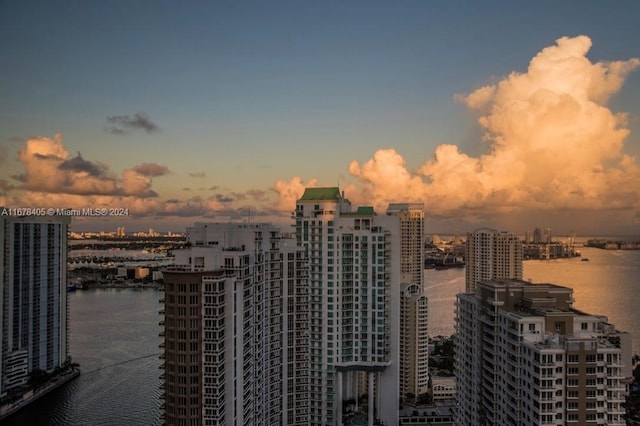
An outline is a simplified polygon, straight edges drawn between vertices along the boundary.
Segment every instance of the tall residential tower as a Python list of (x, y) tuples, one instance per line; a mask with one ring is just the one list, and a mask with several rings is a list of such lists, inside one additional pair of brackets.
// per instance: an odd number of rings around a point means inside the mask
[(0, 395), (26, 384), (32, 372), (40, 370), (51, 374), (68, 361), (68, 323), (66, 274), (67, 256), (67, 234), (70, 217), (62, 216), (28, 216), (22, 217), (0, 216), (0, 241), (2, 245), (0, 252), (0, 325), (1, 334), (0, 349)]
[(377, 418), (388, 425), (398, 424), (399, 392), (399, 368), (400, 278), (400, 252), (401, 248), (399, 219), (393, 216), (377, 215), (371, 207), (360, 207), (352, 212), (351, 204), (337, 188), (308, 188), (297, 202), (295, 212), (297, 241), (309, 258), (310, 390), (310, 425), (342, 425), (342, 401), (358, 399), (358, 372), (368, 373), (368, 391), (367, 400), (369, 425)]
[(428, 345), (428, 300), (424, 292), (424, 205), (420, 203), (391, 203), (387, 210), (387, 215), (400, 218), (401, 264), (401, 275), (400, 336), (400, 397), (403, 402), (410, 402), (415, 398), (428, 392), (429, 380), (428, 360), (429, 356)]
[(474, 292), (477, 282), (496, 279), (522, 279), (523, 246), (518, 237), (509, 232), (483, 228), (467, 234), (466, 249), (466, 292)]
[(273, 226), (262, 224), (217, 224), (197, 223), (187, 230), (188, 249), (175, 252), (175, 265), (164, 272), (165, 294), (162, 323), (164, 327), (163, 336), (164, 421), (168, 425), (305, 425), (309, 423), (308, 326), (307, 264), (304, 251)]
[(519, 280), (493, 280), (477, 283), (475, 293), (465, 293), (457, 295), (456, 312), (456, 373), (458, 397), (456, 412), (456, 424), (465, 425), (606, 425), (624, 425), (625, 382), (631, 375), (631, 338), (629, 334), (620, 332), (602, 316), (590, 314), (574, 309), (573, 289), (552, 284), (533, 284)]

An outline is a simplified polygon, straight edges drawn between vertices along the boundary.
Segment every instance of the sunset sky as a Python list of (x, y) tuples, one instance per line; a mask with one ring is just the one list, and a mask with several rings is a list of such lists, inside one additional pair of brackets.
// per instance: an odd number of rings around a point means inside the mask
[(522, 233), (535, 227), (550, 228), (554, 234), (640, 234), (640, 2), (514, 2), (374, 1), (324, 2), (21, 1), (0, 1), (0, 207), (121, 207), (129, 209), (129, 217), (105, 219), (75, 218), (73, 230), (153, 229), (179, 231), (195, 221), (267, 221), (285, 225), (305, 186), (340, 186), (354, 205), (374, 205), (382, 213), (389, 202), (425, 202), (428, 233), (463, 233), (483, 225)]

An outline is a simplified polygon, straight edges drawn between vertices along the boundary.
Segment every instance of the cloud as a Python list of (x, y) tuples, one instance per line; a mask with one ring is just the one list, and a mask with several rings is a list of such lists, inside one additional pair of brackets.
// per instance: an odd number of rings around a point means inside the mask
[(295, 202), (303, 195), (305, 187), (315, 187), (318, 181), (314, 178), (306, 183), (305, 184), (301, 177), (296, 176), (288, 181), (284, 180), (277, 180), (272, 189), (272, 190), (278, 194), (278, 199), (277, 208), (281, 211), (293, 211), (295, 208)]
[[(401, 200), (423, 202), (431, 216), (444, 218), (459, 216), (477, 222), (510, 212), (576, 210), (604, 210), (635, 211), (640, 209), (640, 170), (636, 159), (622, 151), (629, 132), (626, 114), (612, 112), (607, 106), (608, 100), (620, 90), (628, 74), (640, 66), (638, 57), (623, 61), (593, 63), (586, 57), (592, 42), (586, 35), (572, 38), (563, 37), (552, 46), (545, 48), (532, 59), (526, 72), (513, 72), (495, 84), (479, 88), (466, 95), (455, 95), (455, 99), (479, 114), (478, 123), (484, 134), (486, 152), (478, 157), (469, 156), (454, 145), (439, 145), (432, 156), (415, 170), (410, 170), (401, 154), (392, 148), (380, 149), (367, 162), (352, 161), (347, 168), (358, 184), (345, 191), (351, 200), (373, 204), (377, 210), (386, 209), (387, 203)], [(288, 181), (279, 180), (274, 188), (279, 197), (279, 209), (291, 210), (306, 186), (298, 176)]]
[(0, 146), (0, 164), (2, 164), (6, 159), (8, 155), (8, 148), (4, 146)]
[[(111, 171), (108, 165), (86, 159), (79, 153), (74, 156), (70, 155), (63, 142), (62, 135), (58, 134), (52, 138), (42, 137), (28, 139), (18, 154), (23, 169), (12, 176), (16, 183), (12, 184), (0, 178), (0, 204), (11, 207), (28, 206), (63, 208), (105, 208), (120, 207), (128, 209), (132, 221), (138, 218), (159, 218), (170, 221), (174, 218), (200, 218), (222, 220), (245, 220), (249, 217), (277, 219), (281, 213), (275, 208), (275, 197), (268, 197), (269, 192), (256, 189), (244, 192), (218, 191), (207, 199), (197, 195), (186, 199), (174, 198), (165, 201), (161, 200), (158, 193), (154, 191), (152, 178), (169, 172), (168, 167), (149, 162), (139, 164), (117, 175)], [(249, 198), (261, 201), (249, 206), (241, 203)], [(87, 218), (74, 218), (80, 224), (89, 223)], [(110, 220), (102, 217), (101, 221)]]
[(146, 176), (153, 177), (162, 176), (168, 174), (170, 171), (168, 167), (154, 163), (142, 163), (131, 168), (141, 175)]
[[(3, 195), (7, 193), (15, 187), (12, 185), (7, 181), (3, 179), (0, 179), (0, 195)], [(2, 205), (1, 202), (0, 205)]]
[(58, 161), (62, 160), (57, 166), (59, 170), (68, 171), (75, 173), (86, 173), (93, 177), (104, 177), (109, 175), (108, 167), (100, 163), (94, 163), (83, 159), (79, 152), (77, 156), (70, 159), (63, 160), (63, 159), (54, 155), (54, 156), (41, 155), (37, 153), (33, 155), (39, 159), (44, 159)]
[(124, 134), (131, 130), (143, 130), (147, 133), (151, 133), (158, 132), (160, 129), (158, 125), (151, 120), (149, 116), (143, 113), (137, 113), (132, 116), (130, 115), (111, 116), (107, 117), (107, 122), (112, 125), (105, 129), (107, 132), (115, 134)]
[(214, 199), (221, 203), (229, 203), (234, 201), (234, 198), (231, 197), (227, 195), (220, 194), (216, 194), (214, 197), (216, 198)]
[[(149, 177), (135, 169), (124, 170), (121, 177), (117, 177), (105, 164), (84, 159), (79, 152), (74, 158), (70, 156), (62, 141), (62, 135), (58, 134), (53, 139), (42, 137), (29, 139), (19, 153), (19, 159), (24, 167), (25, 172), (12, 177), (22, 184), (16, 188), (35, 192), (78, 195), (94, 195), (150, 197), (156, 197), (157, 193), (151, 189), (152, 182)], [(154, 168), (148, 167), (142, 167), (142, 171), (150, 172)]]
[(266, 199), (267, 193), (266, 191), (255, 189), (251, 189), (253, 190), (249, 190), (246, 192), (247, 196), (251, 197), (254, 201), (261, 201)]
[(205, 178), (206, 176), (204, 172), (196, 172), (194, 173), (189, 173), (189, 176), (193, 178)]

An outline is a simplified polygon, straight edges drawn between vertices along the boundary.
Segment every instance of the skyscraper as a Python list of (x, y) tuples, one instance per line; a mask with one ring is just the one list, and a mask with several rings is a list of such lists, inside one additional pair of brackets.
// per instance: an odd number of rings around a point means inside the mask
[(336, 187), (324, 188), (308, 188), (297, 202), (295, 213), (297, 242), (306, 252), (309, 260), (310, 388), (310, 425), (331, 425), (342, 424), (342, 400), (358, 399), (358, 372), (368, 373), (368, 391), (367, 400), (369, 425), (377, 418), (389, 425), (397, 424), (399, 403), (399, 338), (398, 334), (400, 317), (400, 220), (395, 216), (376, 215), (372, 207), (360, 207), (352, 212), (351, 204)]
[(0, 241), (2, 245), (0, 252), (0, 327), (2, 334), (0, 345), (0, 395), (27, 383), (31, 374), (38, 369), (50, 374), (68, 361), (68, 334), (66, 270), (67, 258), (67, 234), (70, 218), (65, 216), (0, 216)]
[(624, 425), (625, 380), (631, 376), (631, 338), (629, 334), (620, 332), (602, 316), (589, 314), (572, 308), (574, 302), (572, 289), (551, 284), (533, 284), (518, 280), (494, 280), (477, 283), (476, 292), (457, 295), (456, 312), (456, 373), (458, 397), (456, 412), (456, 425), (490, 425), (501, 424), (536, 425), (595, 424)]
[(186, 231), (189, 248), (175, 252), (175, 265), (164, 272), (165, 292), (163, 315), (163, 337), (164, 420), (167, 425), (253, 425), (308, 424), (308, 352), (309, 348), (308, 325), (307, 264), (304, 251), (273, 226), (262, 224), (213, 224), (197, 223)]
[(394, 216), (400, 218), (401, 264), (401, 272), (400, 357), (400, 397), (402, 401), (408, 401), (428, 391), (429, 379), (428, 360), (429, 356), (428, 345), (428, 300), (423, 288), (424, 278), (424, 205), (420, 203), (391, 203), (387, 210), (387, 215)]
[(420, 395), (427, 393), (429, 388), (429, 346), (428, 323), (428, 300), (421, 285), (412, 283), (402, 283), (401, 288), (400, 354), (400, 397), (403, 402), (411, 403), (416, 401)]
[(474, 292), (477, 282), (496, 279), (522, 279), (522, 270), (523, 250), (522, 243), (517, 236), (509, 232), (483, 228), (467, 234), (466, 249), (466, 292)]
[(400, 218), (401, 258), (401, 282), (406, 283), (414, 283), (422, 287), (424, 282), (424, 205), (421, 203), (393, 203), (388, 205), (387, 215), (396, 216)]

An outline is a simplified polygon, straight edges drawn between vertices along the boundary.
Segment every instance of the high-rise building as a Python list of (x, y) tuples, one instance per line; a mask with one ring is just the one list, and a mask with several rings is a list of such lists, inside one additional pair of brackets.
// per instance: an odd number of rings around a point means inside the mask
[(494, 280), (478, 283), (475, 292), (458, 294), (456, 306), (456, 374), (458, 395), (456, 413), (456, 424), (465, 425), (562, 425), (569, 424), (592, 425), (623, 425), (625, 382), (631, 375), (631, 338), (629, 334), (620, 332), (602, 316), (590, 314), (574, 309), (573, 289), (551, 284), (533, 284), (519, 280)]
[(305, 425), (309, 423), (308, 326), (307, 264), (304, 250), (297, 247), (295, 239), (286, 238), (277, 228), (263, 224), (213, 224), (197, 223), (187, 230), (188, 249), (175, 252), (175, 265), (164, 271), (163, 343), (164, 421), (166, 425)]
[(400, 218), (401, 258), (401, 283), (414, 283), (422, 287), (424, 282), (424, 205), (421, 203), (393, 203), (388, 205), (387, 215), (396, 216)]
[(67, 235), (70, 217), (66, 216), (0, 216), (0, 241), (2, 245), (0, 252), (0, 325), (1, 334), (0, 349), (0, 395), (26, 384), (31, 374), (38, 370), (51, 374), (68, 362), (68, 320), (66, 274), (67, 256)]
[(535, 228), (533, 232), (533, 242), (536, 243), (542, 243), (543, 241), (543, 231), (539, 228)]
[(420, 203), (391, 203), (387, 210), (387, 215), (400, 217), (401, 265), (400, 354), (400, 397), (403, 402), (409, 402), (420, 395), (428, 392), (429, 380), (428, 360), (429, 356), (428, 345), (428, 300), (423, 290), (424, 278), (424, 205)]
[(419, 396), (427, 393), (429, 389), (429, 347), (428, 324), (428, 300), (421, 285), (410, 283), (402, 283), (401, 288), (400, 351), (400, 397), (403, 402), (415, 403)]
[(467, 234), (466, 249), (466, 292), (474, 292), (477, 282), (497, 279), (522, 279), (523, 246), (518, 237), (509, 232), (483, 228)]
[(369, 424), (376, 418), (388, 425), (398, 424), (399, 396), (399, 372), (400, 272), (400, 221), (396, 216), (376, 215), (372, 207), (360, 207), (352, 211), (351, 204), (336, 187), (328, 188), (308, 188), (297, 202), (295, 213), (297, 242), (307, 253), (309, 261), (310, 393), (310, 425), (341, 425), (343, 400), (360, 400), (358, 393), (358, 380), (360, 371), (368, 374), (368, 390), (366, 395)]

